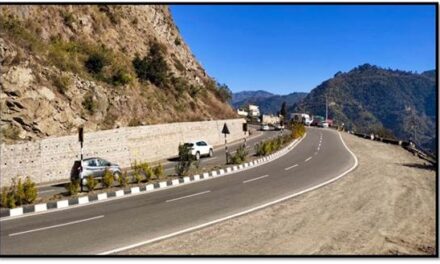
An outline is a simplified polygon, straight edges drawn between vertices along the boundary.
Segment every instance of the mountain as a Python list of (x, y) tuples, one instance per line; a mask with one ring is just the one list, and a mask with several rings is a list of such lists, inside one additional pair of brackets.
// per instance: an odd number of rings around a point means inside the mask
[(0, 93), (2, 142), (8, 143), (76, 133), (78, 126), (84, 126), (87, 132), (118, 127), (171, 122), (232, 118), (237, 116), (229, 104), (230, 92), (226, 85), (219, 85), (206, 73), (183, 40), (167, 6), (156, 5), (1, 5), (0, 10), (0, 37), (1, 89)]
[(233, 94), (233, 97), (232, 104), (234, 108), (238, 108), (243, 106), (247, 104), (254, 104), (258, 105), (261, 112), (265, 114), (277, 114), (278, 111), (280, 111), (282, 103), (286, 102), (287, 106), (289, 107), (303, 99), (308, 93), (296, 92), (286, 95), (275, 95), (265, 91), (245, 91), (239, 93)]
[(273, 96), (275, 95), (271, 93), (266, 91), (260, 90), (256, 91), (244, 91), (236, 93), (233, 93), (231, 102), (234, 107), (236, 108), (241, 107), (243, 103), (244, 104), (249, 101), (253, 101), (261, 99), (268, 98)]
[(329, 103), (329, 117), (334, 119), (339, 124), (343, 123), (350, 129), (366, 133), (376, 133), (391, 137), (407, 140), (411, 138), (418, 144), (431, 151), (435, 151), (436, 133), (436, 88), (435, 71), (428, 71), (421, 74), (397, 70), (385, 69), (368, 64), (364, 64), (346, 73), (338, 72), (329, 80), (325, 81), (310, 92), (303, 100), (292, 107), (290, 111), (303, 111), (318, 115), (325, 115), (325, 96)]

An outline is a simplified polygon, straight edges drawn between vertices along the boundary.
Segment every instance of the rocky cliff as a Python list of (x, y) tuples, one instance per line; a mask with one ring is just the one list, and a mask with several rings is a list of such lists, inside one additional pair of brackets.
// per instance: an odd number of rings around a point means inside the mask
[(137, 5), (129, 6), (107, 5), (21, 5), (0, 7), (0, 39), (1, 91), (0, 96), (2, 141), (7, 143), (75, 133), (78, 126), (84, 126), (87, 132), (119, 127), (182, 121), (210, 120), (235, 117), (235, 113), (227, 103), (229, 92), (225, 87), (218, 84), (205, 72), (183, 40), (167, 6), (155, 5)]

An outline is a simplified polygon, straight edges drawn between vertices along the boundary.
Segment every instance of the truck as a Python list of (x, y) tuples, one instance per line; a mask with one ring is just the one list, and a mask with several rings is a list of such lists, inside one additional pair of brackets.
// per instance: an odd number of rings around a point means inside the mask
[(291, 113), (290, 118), (293, 122), (299, 122), (304, 124), (305, 125), (309, 126), (312, 122), (312, 120), (309, 114), (303, 113)]

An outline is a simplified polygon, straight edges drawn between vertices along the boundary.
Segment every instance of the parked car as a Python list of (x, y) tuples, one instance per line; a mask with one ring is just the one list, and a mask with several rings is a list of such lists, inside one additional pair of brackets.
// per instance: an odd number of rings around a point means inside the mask
[(262, 124), (261, 126), (261, 130), (264, 131), (269, 131), (270, 129), (269, 125), (267, 124)]
[(281, 130), (284, 130), (284, 125), (278, 124), (277, 124), (274, 126), (275, 130), (279, 130), (277, 131)]
[[(122, 173), (120, 166), (117, 164), (112, 163), (104, 159), (96, 157), (89, 158), (83, 159), (83, 167), (81, 172), (81, 161), (79, 160), (75, 161), (71, 173), (71, 179), (74, 180), (78, 179), (84, 179), (91, 175), (94, 177), (99, 178), (103, 177), (104, 173), (106, 169), (110, 171), (114, 176), (116, 180)], [(84, 184), (85, 180), (83, 180)]]
[(330, 125), (326, 122), (321, 122), (319, 125), (319, 127), (324, 128), (328, 128), (329, 126)]
[(213, 148), (213, 147), (204, 141), (202, 140), (198, 140), (200, 141), (196, 141), (184, 143), (184, 145), (188, 147), (190, 150), (190, 154), (194, 156), (196, 160), (198, 160), (203, 156), (207, 156), (211, 157), (214, 155)]

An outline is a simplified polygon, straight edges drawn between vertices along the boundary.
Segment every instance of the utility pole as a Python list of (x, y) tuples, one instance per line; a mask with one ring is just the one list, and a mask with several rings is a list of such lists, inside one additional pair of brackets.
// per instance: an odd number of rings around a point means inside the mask
[(326, 103), (325, 108), (326, 106), (325, 111), (326, 111), (325, 118), (325, 122), (327, 122), (328, 118), (328, 108), (327, 95), (325, 95), (325, 105)]
[(228, 164), (228, 154), (227, 139), (227, 134), (230, 134), (230, 132), (228, 128), (226, 123), (225, 122), (222, 130), (223, 135), (224, 133), (225, 139), (225, 150), (226, 160), (226, 164)]

